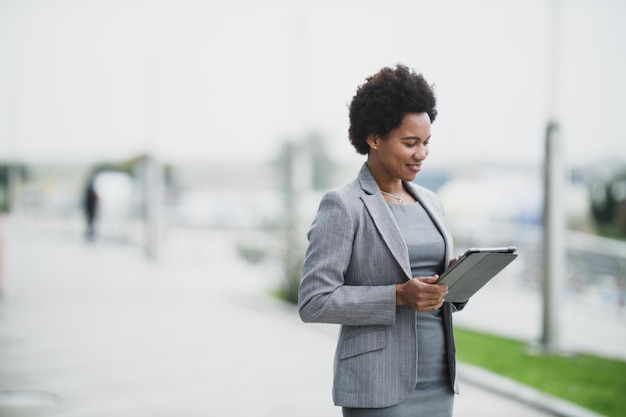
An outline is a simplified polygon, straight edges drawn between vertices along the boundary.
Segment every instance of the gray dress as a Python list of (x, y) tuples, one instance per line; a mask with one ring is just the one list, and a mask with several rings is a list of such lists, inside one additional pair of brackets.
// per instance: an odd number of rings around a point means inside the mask
[[(454, 393), (451, 389), (446, 357), (444, 328), (441, 310), (434, 312), (416, 312), (418, 359), (417, 385), (409, 398), (401, 403), (387, 408), (342, 408), (343, 416), (350, 417), (452, 417)], [(401, 205), (388, 203), (407, 244), (413, 277), (430, 276), (441, 272), (444, 268), (444, 239), (420, 203)]]

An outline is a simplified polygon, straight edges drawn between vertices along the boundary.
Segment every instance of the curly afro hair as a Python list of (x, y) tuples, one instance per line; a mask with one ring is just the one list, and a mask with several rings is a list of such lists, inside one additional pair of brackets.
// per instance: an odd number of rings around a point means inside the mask
[(436, 103), (433, 86), (428, 84), (423, 76), (403, 65), (399, 64), (394, 68), (385, 67), (375, 74), (367, 78), (365, 84), (360, 85), (349, 107), (349, 140), (359, 154), (367, 155), (370, 149), (366, 140), (369, 135), (376, 135), (384, 139), (394, 129), (401, 125), (404, 115), (408, 113), (428, 113), (432, 124), (437, 116)]

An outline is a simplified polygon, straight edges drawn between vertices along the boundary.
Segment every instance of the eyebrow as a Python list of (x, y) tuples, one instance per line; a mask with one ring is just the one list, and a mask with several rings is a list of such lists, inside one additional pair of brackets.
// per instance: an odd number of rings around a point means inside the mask
[[(411, 136), (407, 137), (401, 137), (400, 140), (422, 140), (422, 139), (416, 136)], [(432, 135), (430, 135), (424, 140), (426, 140), (430, 139)]]

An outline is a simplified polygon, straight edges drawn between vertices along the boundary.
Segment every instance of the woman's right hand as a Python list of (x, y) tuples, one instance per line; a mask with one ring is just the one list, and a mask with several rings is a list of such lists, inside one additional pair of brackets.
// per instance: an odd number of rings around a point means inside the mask
[(444, 298), (448, 291), (448, 286), (445, 284), (435, 284), (439, 276), (435, 275), (430, 277), (422, 277), (411, 279), (405, 283), (396, 285), (396, 305), (408, 305), (417, 311), (422, 312), (435, 311), (443, 305), (445, 298)]

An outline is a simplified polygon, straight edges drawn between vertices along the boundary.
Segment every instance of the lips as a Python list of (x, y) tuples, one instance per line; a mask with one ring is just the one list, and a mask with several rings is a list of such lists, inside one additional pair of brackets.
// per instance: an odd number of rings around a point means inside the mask
[(407, 167), (412, 171), (416, 173), (420, 171), (421, 167), (421, 164), (407, 164)]

